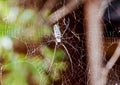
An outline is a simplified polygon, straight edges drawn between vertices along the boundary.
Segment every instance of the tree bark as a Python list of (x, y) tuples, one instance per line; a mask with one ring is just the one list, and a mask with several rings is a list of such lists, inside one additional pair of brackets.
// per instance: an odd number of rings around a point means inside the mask
[(86, 37), (87, 42), (86, 45), (87, 43), (88, 59), (88, 69), (89, 67), (88, 75), (88, 79), (90, 79), (89, 83), (91, 84), (89, 85), (106, 85), (107, 77), (107, 73), (105, 69), (103, 69), (102, 61), (103, 55), (103, 35), (102, 22), (101, 24), (102, 20), (102, 17), (107, 4), (104, 0), (103, 1), (101, 0), (86, 0), (85, 5), (85, 10), (84, 8), (85, 14), (85, 18), (86, 34), (87, 32)]

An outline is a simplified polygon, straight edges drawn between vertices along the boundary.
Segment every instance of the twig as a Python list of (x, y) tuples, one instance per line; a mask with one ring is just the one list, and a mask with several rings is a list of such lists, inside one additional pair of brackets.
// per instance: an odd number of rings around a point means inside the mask
[(45, 14), (45, 12), (51, 11), (51, 10), (55, 5), (58, 0), (47, 0), (41, 10), (41, 13), (44, 14)]
[(56, 11), (52, 14), (49, 16), (48, 21), (49, 24), (53, 24), (59, 20), (63, 17), (64, 17), (68, 14), (73, 10), (75, 9), (77, 5), (79, 5), (81, 0), (72, 0), (65, 6), (64, 6)]
[(113, 55), (106, 65), (105, 70), (106, 68), (107, 72), (111, 69), (120, 56), (120, 42), (119, 42), (117, 47)]

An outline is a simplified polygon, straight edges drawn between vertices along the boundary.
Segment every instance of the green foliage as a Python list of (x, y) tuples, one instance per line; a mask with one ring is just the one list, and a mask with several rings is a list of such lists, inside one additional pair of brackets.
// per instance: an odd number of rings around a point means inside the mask
[[(0, 59), (2, 59), (2, 63), (1, 61), (0, 64), (2, 64), (3, 70), (3, 85), (32, 85), (29, 83), (35, 83), (35, 85), (50, 85), (51, 81), (55, 81), (59, 79), (60, 79), (61, 71), (65, 70), (67, 67), (66, 62), (61, 61), (64, 60), (65, 54), (63, 50), (59, 49), (56, 51), (55, 60), (50, 73), (48, 76), (47, 72), (50, 64), (53, 57), (54, 49), (47, 47), (49, 46), (44, 46), (40, 48), (39, 49), (43, 56), (32, 56), (32, 58), (28, 58), (31, 56), (26, 56), (26, 54), (20, 54), (13, 51), (14, 47), (13, 46), (15, 37), (16, 38), (20, 39), (21, 37), (25, 44), (26, 43), (34, 41), (37, 42), (37, 41), (41, 41), (44, 36), (50, 36), (52, 32), (52, 31), (47, 25), (43, 24), (42, 25), (42, 20), (40, 21), (38, 21), (38, 17), (37, 12), (33, 9), (28, 8), (24, 9), (21, 7), (13, 5), (18, 1), (16, 0), (0, 0)], [(4, 46), (9, 46), (10, 44), (12, 48), (6, 49), (8, 48)], [(3, 39), (5, 40), (3, 43)]]

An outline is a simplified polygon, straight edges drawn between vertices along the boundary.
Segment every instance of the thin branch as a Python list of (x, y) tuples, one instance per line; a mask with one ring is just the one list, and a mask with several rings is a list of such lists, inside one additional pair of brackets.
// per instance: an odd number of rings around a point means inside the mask
[(54, 7), (58, 0), (47, 0), (41, 10), (41, 13), (44, 14), (45, 14), (45, 12), (51, 11), (53, 7)]
[(120, 56), (120, 41), (113, 55), (106, 65), (105, 69), (108, 71), (111, 69)]
[(48, 21), (49, 24), (54, 24), (55, 23), (63, 17), (64, 17), (77, 7), (77, 5), (79, 5), (81, 0), (72, 0), (65, 6), (64, 6), (56, 11), (52, 14), (49, 16)]

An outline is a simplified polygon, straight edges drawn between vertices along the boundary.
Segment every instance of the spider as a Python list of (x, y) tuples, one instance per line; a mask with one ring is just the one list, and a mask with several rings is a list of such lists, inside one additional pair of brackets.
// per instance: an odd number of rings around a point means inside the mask
[[(61, 35), (60, 27), (58, 23), (54, 24), (53, 29), (53, 35), (54, 33), (53, 37), (54, 35), (54, 40), (50, 40), (44, 43), (45, 44), (52, 43), (50, 42), (55, 42), (54, 51), (53, 55), (52, 60), (48, 69), (48, 72), (50, 72), (52, 67), (53, 66), (56, 53), (56, 49), (58, 45), (61, 45), (65, 50), (69, 58), (70, 63), (72, 72), (73, 72), (73, 63), (69, 52), (67, 48), (64, 44), (65, 43), (72, 47), (73, 49), (78, 51), (73, 45), (69, 43), (64, 41), (63, 37), (66, 32), (67, 31), (69, 26), (70, 21), (69, 18), (67, 23), (64, 22), (64, 23), (66, 27), (66, 28)], [(43, 44), (40, 45), (35, 49), (31, 52), (33, 53), (40, 48)], [(71, 37), (70, 36), (70, 38), (71, 38)]]
[(54, 32), (55, 42), (54, 54), (52, 60), (52, 62), (51, 63), (48, 71), (50, 71), (51, 68), (54, 62), (56, 50), (57, 45), (60, 43), (63, 47), (67, 53), (68, 56), (70, 60), (71, 66), (72, 71), (73, 71), (72, 60), (68, 51), (66, 47), (62, 42), (62, 38), (65, 32), (67, 29), (63, 32), (63, 34), (61, 34), (60, 28), (58, 24), (55, 24), (53, 28)]

